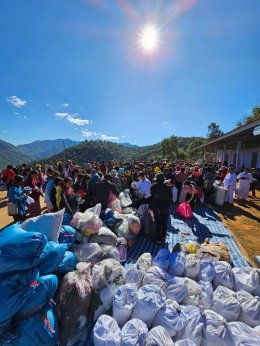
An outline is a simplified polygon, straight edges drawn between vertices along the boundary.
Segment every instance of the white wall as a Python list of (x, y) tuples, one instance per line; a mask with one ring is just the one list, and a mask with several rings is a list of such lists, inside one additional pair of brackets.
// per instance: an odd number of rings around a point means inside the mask
[[(256, 148), (250, 149), (241, 149), (240, 165), (242, 168), (243, 164), (245, 167), (251, 168), (251, 165), (252, 155), (254, 152), (258, 152), (257, 162), (257, 166), (254, 168), (260, 168), (260, 147)], [(236, 154), (236, 150), (234, 150), (228, 151), (227, 149), (226, 153), (228, 156), (228, 164), (233, 164), (234, 155)], [(223, 150), (218, 150), (217, 153), (217, 160), (219, 161), (223, 161)]]

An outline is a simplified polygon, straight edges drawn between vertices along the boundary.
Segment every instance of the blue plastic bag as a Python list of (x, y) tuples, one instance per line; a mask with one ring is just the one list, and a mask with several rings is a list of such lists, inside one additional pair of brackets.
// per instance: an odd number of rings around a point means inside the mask
[(25, 319), (19, 323), (15, 331), (16, 338), (13, 342), (12, 346), (46, 346), (58, 345), (58, 327), (56, 317), (50, 305), (43, 312)]
[(78, 262), (77, 256), (73, 253), (69, 251), (66, 251), (63, 259), (59, 265), (57, 269), (59, 274), (64, 274), (68, 272), (74, 271)]
[(0, 336), (5, 329), (10, 325), (11, 319), (20, 308), (24, 305), (34, 292), (36, 287), (38, 286), (38, 271), (37, 267), (24, 271), (17, 272), (6, 274), (1, 274), (0, 277)]
[(43, 260), (39, 267), (40, 276), (49, 274), (56, 270), (63, 259), (66, 251), (67, 251), (69, 245), (65, 244), (60, 244), (53, 241), (49, 241), (46, 245), (43, 251)]
[(19, 223), (17, 223), (3, 229), (0, 233), (0, 274), (4, 273), (8, 273), (20, 270), (26, 270), (35, 266), (39, 264), (42, 259), (42, 254), (43, 250), (47, 243), (47, 239), (45, 235), (35, 232), (30, 232), (24, 231), (21, 227)]
[(69, 225), (72, 219), (72, 216), (69, 214), (65, 212), (63, 216), (62, 225)]
[(49, 301), (54, 295), (58, 287), (58, 279), (56, 275), (51, 274), (49, 275), (43, 276), (38, 279), (38, 285), (35, 289), (29, 300), (19, 309), (15, 316), (15, 320), (21, 320), (28, 317), (41, 312), (46, 305)]
[(76, 237), (76, 230), (72, 227), (67, 225), (63, 225), (61, 228), (61, 229), (58, 241), (59, 243), (68, 244), (69, 248), (70, 247), (75, 243)]

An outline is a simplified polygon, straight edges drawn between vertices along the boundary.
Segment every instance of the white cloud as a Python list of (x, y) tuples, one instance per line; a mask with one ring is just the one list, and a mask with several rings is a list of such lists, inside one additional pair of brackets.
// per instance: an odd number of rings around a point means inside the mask
[(50, 104), (48, 103), (46, 103), (46, 106), (50, 106)]
[(165, 125), (169, 124), (169, 122), (165, 121), (162, 123)]
[(125, 134), (124, 136), (123, 134), (122, 138), (126, 138)]
[(102, 134), (101, 133), (101, 137), (100, 135), (101, 139), (106, 140), (118, 140), (119, 138), (120, 137), (109, 136)]
[(6, 97), (6, 100), (11, 104), (16, 107), (21, 107), (26, 105), (27, 101), (23, 100), (16, 96), (8, 96), (10, 97)]
[(81, 133), (83, 137), (89, 137), (93, 136), (93, 132), (86, 130), (82, 130)]
[(19, 112), (15, 112), (14, 115), (19, 115), (20, 113)]
[(78, 117), (78, 113), (74, 114), (70, 114), (66, 112), (56, 112), (55, 115), (56, 118), (61, 119), (65, 119), (72, 124), (76, 125), (81, 126), (87, 125), (91, 123), (91, 121), (86, 119), (82, 119)]
[(87, 138), (90, 137), (94, 137), (99, 138), (103, 140), (108, 140), (110, 141), (117, 140), (120, 138), (118, 137), (112, 136), (108, 136), (104, 134), (93, 131), (89, 131), (88, 129), (85, 129), (81, 131), (82, 136)]
[(67, 107), (69, 106), (69, 103), (66, 103), (62, 104), (62, 106)]

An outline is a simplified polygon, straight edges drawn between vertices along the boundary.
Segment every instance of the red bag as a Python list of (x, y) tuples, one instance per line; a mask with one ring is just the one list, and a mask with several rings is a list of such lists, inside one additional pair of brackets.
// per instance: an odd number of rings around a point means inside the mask
[(177, 214), (182, 217), (186, 219), (190, 219), (193, 215), (191, 207), (188, 202), (184, 202), (180, 204), (177, 209)]

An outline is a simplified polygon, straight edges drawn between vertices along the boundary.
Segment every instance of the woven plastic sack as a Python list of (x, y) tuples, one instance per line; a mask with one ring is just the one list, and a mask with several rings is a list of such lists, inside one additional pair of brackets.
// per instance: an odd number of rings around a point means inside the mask
[(190, 339), (195, 345), (199, 345), (201, 344), (203, 327), (205, 324), (205, 320), (203, 316), (204, 312), (205, 311), (195, 306), (190, 305), (186, 306), (182, 306), (183, 312), (186, 316), (187, 320), (187, 323), (184, 328), (177, 333), (176, 340)]
[(259, 279), (259, 284), (255, 290), (253, 291), (252, 295), (260, 297), (260, 281)]
[(94, 265), (92, 272), (93, 290), (98, 291), (108, 286), (113, 283), (120, 285), (124, 283), (125, 272), (126, 272), (125, 268), (117, 261), (113, 259), (106, 259)]
[(143, 268), (138, 266), (137, 264), (134, 264), (128, 268), (125, 275), (125, 283), (135, 283), (138, 290), (142, 285), (143, 280), (145, 273), (145, 272)]
[(179, 276), (183, 276), (185, 270), (185, 266), (186, 260), (185, 255), (181, 252), (176, 252), (171, 255), (170, 261), (168, 269), (169, 274), (172, 275)]
[(144, 270), (146, 273), (151, 266), (152, 264), (152, 257), (150, 253), (143, 253), (138, 259), (136, 262), (136, 263), (139, 267), (144, 269)]
[(137, 346), (135, 345), (143, 346), (145, 345), (145, 341), (148, 333), (148, 330), (146, 324), (138, 318), (134, 318), (127, 322), (123, 327), (121, 333), (121, 346)]
[(15, 320), (18, 321), (38, 313), (41, 312), (49, 301), (54, 295), (58, 287), (58, 279), (56, 275), (49, 275), (43, 276), (38, 279), (38, 285), (36, 285), (35, 289), (32, 293), (30, 297), (26, 302), (17, 312), (14, 317)]
[(239, 291), (235, 294), (241, 306), (240, 313), (238, 317), (238, 321), (243, 322), (252, 327), (256, 327), (256, 326), (260, 325), (260, 298), (252, 296), (250, 293), (243, 291)]
[(255, 330), (244, 323), (240, 322), (231, 322), (230, 321), (229, 326), (231, 330), (234, 344), (234, 346), (238, 346), (242, 345), (253, 346), (260, 345), (260, 337)]
[(188, 289), (186, 285), (186, 281), (184, 278), (171, 276), (168, 279), (167, 285), (165, 287), (164, 291), (167, 298), (178, 302), (179, 303), (181, 303), (188, 295)]
[(71, 247), (74, 243), (76, 239), (76, 230), (70, 226), (66, 225), (62, 225), (61, 228), (58, 241), (59, 243), (63, 243), (68, 244), (69, 247)]
[(158, 311), (153, 321), (153, 327), (157, 326), (161, 326), (165, 328), (171, 337), (173, 337), (186, 326), (188, 322), (186, 314), (183, 312), (183, 308), (175, 301), (173, 301), (169, 299), (167, 299), (164, 307)]
[(60, 244), (53, 241), (49, 241), (46, 245), (43, 251), (43, 258), (41, 263), (38, 267), (41, 276), (46, 275), (51, 273), (57, 269), (60, 263), (61, 263), (68, 248), (68, 244)]
[(178, 215), (184, 218), (185, 219), (189, 219), (193, 217), (193, 215), (191, 207), (188, 202), (185, 202), (181, 203), (178, 207), (176, 211)]
[(206, 309), (210, 309), (213, 303), (213, 288), (210, 282), (202, 281), (198, 281), (198, 283), (201, 289), (201, 292), (199, 296), (199, 306), (203, 306)]
[(259, 325), (255, 327), (254, 328), (254, 329), (258, 336), (260, 336), (260, 325)]
[(133, 310), (131, 318), (138, 318), (142, 320), (146, 324), (148, 328), (150, 328), (155, 316), (160, 309), (164, 307), (166, 299), (166, 297), (162, 290), (158, 286), (154, 285), (145, 285), (138, 290), (138, 298)]
[(122, 326), (130, 319), (134, 305), (136, 304), (137, 298), (137, 289), (136, 284), (132, 283), (128, 283), (118, 288), (115, 294), (113, 301), (113, 317), (117, 322), (119, 326)]
[(184, 299), (182, 303), (186, 305), (191, 305), (200, 306), (200, 302), (202, 291), (202, 287), (195, 281), (191, 279), (185, 278), (184, 278), (186, 285), (188, 289), (188, 296), (185, 298)]
[(233, 289), (234, 285), (234, 275), (231, 267), (230, 264), (224, 261), (218, 261), (214, 263), (215, 267), (215, 276), (213, 280), (213, 283), (214, 287), (218, 287), (219, 285), (224, 286), (230, 289)]
[(8, 227), (7, 227), (0, 232), (0, 274), (12, 272), (18, 270), (24, 270), (29, 269), (37, 265), (41, 262), (43, 256), (42, 255), (43, 250), (47, 242), (47, 237), (41, 233), (31, 232), (27, 232), (22, 229), (19, 223), (17, 223)]
[(170, 276), (166, 271), (156, 266), (151, 266), (153, 267), (150, 267), (144, 276), (143, 281), (143, 285), (147, 285), (151, 284), (155, 285), (159, 287), (164, 291), (165, 291), (167, 285), (169, 280)]
[(105, 227), (101, 227), (98, 232), (98, 233), (89, 237), (89, 243), (99, 243), (109, 245), (116, 245), (117, 241), (117, 237), (116, 236), (109, 228)]
[(70, 251), (66, 251), (62, 260), (59, 265), (57, 269), (57, 272), (60, 274), (64, 274), (75, 270), (78, 262), (78, 260), (75, 254)]
[(64, 213), (64, 209), (61, 210), (55, 213), (48, 213), (44, 214), (34, 217), (28, 219), (21, 224), (21, 227), (25, 230), (29, 232), (38, 232), (43, 234), (47, 237), (49, 241), (53, 241), (58, 242), (59, 235), (62, 223)]
[(215, 312), (211, 310), (205, 310), (205, 318), (206, 322), (203, 327), (202, 340), (201, 346), (206, 346), (226, 346), (233, 345), (233, 341), (231, 329), (225, 319), (221, 316)]
[(231, 321), (235, 321), (238, 319), (240, 312), (240, 304), (236, 296), (235, 292), (225, 287), (221, 286), (220, 286), (215, 290), (213, 298), (213, 304), (211, 308), (214, 311), (224, 317), (226, 321), (231, 322)]
[(199, 345), (195, 343), (191, 340), (189, 339), (182, 339), (184, 340), (179, 340), (175, 342), (175, 346), (196, 346)]
[(23, 271), (16, 272), (5, 274), (1, 274), (0, 277), (0, 335), (2, 334), (5, 329), (9, 326), (11, 319), (16, 313), (31, 297), (35, 289), (38, 285), (37, 279), (38, 277), (38, 269), (36, 267)]
[(121, 332), (115, 319), (107, 315), (103, 315), (101, 316), (100, 316), (96, 323), (94, 327), (93, 333), (93, 337), (94, 345), (97, 346), (120, 346), (121, 344)]
[(186, 256), (186, 264), (184, 274), (184, 276), (189, 278), (191, 279), (195, 279), (199, 273), (200, 271), (200, 262), (199, 257), (194, 254), (190, 254)]
[(236, 291), (241, 290), (247, 291), (247, 292), (251, 293), (258, 287), (259, 281), (259, 274), (258, 274), (256, 269), (248, 267), (242, 267), (240, 268), (233, 268), (232, 270), (234, 274), (235, 282), (235, 289)]
[(161, 326), (158, 326), (153, 328), (148, 332), (147, 337), (145, 342), (145, 346), (174, 346), (174, 343), (166, 329)]
[(102, 251), (100, 247), (97, 243), (83, 243), (79, 244), (75, 244), (73, 248), (73, 250), (75, 254), (80, 262), (94, 263), (94, 264), (102, 260)]
[(201, 280), (203, 281), (210, 282), (214, 279), (215, 275), (215, 267), (213, 262), (211, 261), (201, 260), (200, 265), (200, 270), (196, 278), (197, 281)]
[[(116, 293), (116, 292), (120, 286), (114, 283), (110, 283), (107, 287), (102, 288), (99, 292), (94, 292), (96, 297), (99, 302), (98, 306), (93, 305), (92, 301), (91, 304), (91, 312), (93, 315), (94, 322), (95, 321), (102, 315), (105, 314), (111, 314), (111, 309), (113, 304), (113, 300)], [(94, 307), (94, 312), (93, 310)]]
[(84, 334), (87, 323), (88, 312), (91, 299), (92, 287), (92, 282), (90, 273), (91, 269), (90, 264), (82, 263), (78, 263), (75, 271), (68, 273), (61, 279), (56, 301), (60, 312), (59, 324), (60, 328), (60, 337), (61, 345), (71, 345), (77, 342), (81, 337)]
[(167, 271), (170, 263), (171, 256), (171, 252), (167, 249), (161, 248), (163, 249), (159, 249), (159, 250), (154, 258), (152, 263), (154, 267), (155, 266), (156, 266), (166, 271)]

